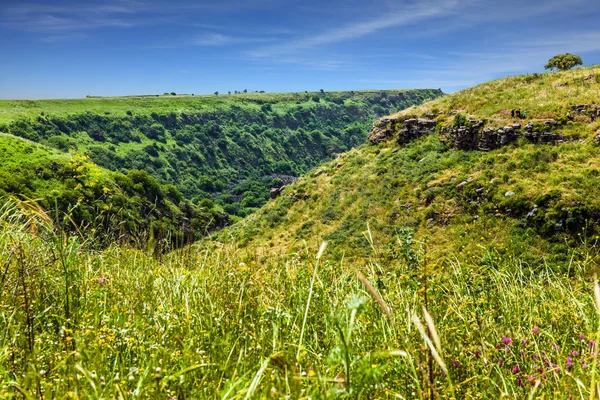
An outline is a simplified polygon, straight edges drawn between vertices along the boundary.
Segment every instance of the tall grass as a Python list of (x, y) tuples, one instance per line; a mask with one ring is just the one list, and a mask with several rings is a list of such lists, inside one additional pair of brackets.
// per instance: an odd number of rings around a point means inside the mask
[[(544, 265), (525, 266), (516, 261), (511, 263), (461, 264), (449, 257), (445, 262), (428, 266), (427, 289), (423, 289), (423, 277), (400, 261), (382, 263), (375, 253), (357, 275), (353, 265), (327, 260), (327, 252), (308, 251), (283, 257), (271, 256), (262, 261), (233, 245), (205, 246), (199, 252), (179, 251), (158, 259), (138, 250), (115, 246), (100, 252), (89, 250), (81, 239), (57, 231), (43, 212), (29, 203), (11, 204), (0, 209), (0, 397), (13, 398), (307, 398), (491, 398), (506, 397), (589, 398), (597, 386), (596, 368), (598, 319), (591, 276), (593, 266), (584, 261), (571, 265), (571, 277), (558, 274)], [(425, 293), (429, 307), (423, 312)], [(428, 363), (433, 353), (438, 362)]]

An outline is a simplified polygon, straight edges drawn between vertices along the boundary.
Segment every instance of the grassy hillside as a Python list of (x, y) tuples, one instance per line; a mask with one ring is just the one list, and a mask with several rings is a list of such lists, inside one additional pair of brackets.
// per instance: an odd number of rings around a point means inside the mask
[[(570, 278), (542, 265), (532, 269), (519, 262), (497, 262), (494, 251), (488, 254), (490, 261), (483, 269), (478, 263), (450, 261), (444, 274), (433, 274), (436, 267), (418, 245), (408, 244), (399, 250), (405, 261), (386, 265), (373, 256), (368, 263), (338, 262), (329, 257), (332, 246), (317, 254), (303, 251), (286, 261), (272, 254), (260, 259), (246, 257), (235, 245), (199, 252), (184, 250), (159, 258), (117, 244), (102, 252), (92, 251), (76, 237), (67, 237), (55, 229), (47, 215), (24, 202), (0, 207), (0, 321), (0, 398), (207, 398), (241, 399), (258, 398), (517, 398), (587, 398), (598, 389), (598, 315), (594, 304), (592, 284), (585, 278), (594, 266), (589, 260), (570, 264)], [(428, 323), (422, 307), (427, 307), (433, 319)]]
[[(285, 188), (282, 195), (245, 220), (219, 232), (216, 238), (166, 254), (152, 253), (116, 243), (98, 252), (94, 242), (60, 229), (45, 212), (31, 202), (9, 201), (0, 208), (0, 398), (220, 398), (227, 399), (280, 398), (404, 398), (431, 399), (532, 398), (593, 399), (599, 391), (600, 286), (589, 278), (597, 271), (598, 165), (595, 132), (600, 126), (585, 113), (575, 112), (570, 106), (600, 98), (598, 81), (586, 77), (600, 74), (597, 66), (568, 73), (509, 78), (481, 86), (413, 108), (377, 124), (374, 132), (384, 133), (382, 142), (353, 149)], [(488, 151), (462, 149), (458, 136), (474, 132), (482, 118), (489, 129), (531, 122), (531, 132), (515, 127), (519, 134)], [(35, 146), (26, 152), (39, 160), (66, 156), (21, 140), (11, 147)], [(505, 114), (516, 107), (527, 110), (527, 119), (514, 120)], [(492, 88), (505, 92), (507, 100), (488, 92)], [(540, 144), (540, 137), (552, 137), (551, 144)], [(431, 128), (414, 131), (415, 124)]]
[(144, 171), (131, 171), (126, 175), (102, 169), (90, 161), (86, 156), (63, 153), (24, 139), (0, 133), (0, 199), (3, 203), (10, 196), (23, 199), (33, 199), (51, 215), (61, 228), (88, 238), (95, 238), (96, 243), (106, 245), (116, 242), (157, 246), (162, 249), (189, 243), (209, 231), (229, 223), (224, 213), (188, 204), (173, 185), (161, 185)]
[[(398, 258), (399, 250), (407, 240), (422, 242), (430, 258), (442, 262), (451, 257), (484, 265), (491, 262), (489, 254), (536, 265), (544, 260), (554, 267), (569, 271), (569, 260), (583, 248), (595, 252), (600, 218), (599, 150), (595, 137), (600, 125), (600, 119), (593, 121), (586, 111), (577, 114), (571, 107), (580, 104), (600, 104), (600, 66), (561, 73), (512, 77), (488, 83), (411, 108), (391, 117), (399, 121), (387, 140), (377, 145), (365, 145), (341, 155), (288, 187), (280, 198), (270, 202), (261, 211), (220, 234), (218, 238), (225, 241), (236, 240), (245, 245), (250, 253), (291, 253), (307, 246), (316, 249), (321, 240), (328, 240), (339, 256), (361, 261), (373, 254), (372, 242), (378, 250), (377, 257), (388, 262)], [(454, 149), (451, 133), (456, 125), (466, 127), (476, 120), (485, 120), (487, 127), (501, 127), (518, 123), (565, 136), (561, 143), (551, 144), (532, 143), (523, 137), (490, 152)], [(428, 134), (404, 144), (397, 144), (398, 136), (408, 118), (435, 118), (436, 127)], [(520, 109), (526, 113), (526, 118), (512, 119), (510, 109)]]
[(0, 101), (0, 130), (62, 150), (85, 154), (95, 163), (105, 168), (124, 173), (133, 170), (144, 170), (164, 184), (173, 183), (186, 199), (197, 205), (204, 200), (204, 206), (211, 206), (212, 202), (231, 215), (245, 216), (265, 203), (271, 187), (279, 187), (333, 156), (362, 143), (374, 118), (438, 97), (442, 94), (440, 90), (409, 90), (405, 91), (382, 91), (270, 94), (261, 93), (212, 96), (177, 96), (102, 98), (90, 98), (75, 100)]

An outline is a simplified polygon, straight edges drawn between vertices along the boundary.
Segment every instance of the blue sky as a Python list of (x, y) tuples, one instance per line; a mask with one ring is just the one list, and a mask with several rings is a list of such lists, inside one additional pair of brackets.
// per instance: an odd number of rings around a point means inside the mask
[(87, 95), (121, 95), (172, 92), (197, 94), (238, 90), (295, 91), (405, 88), (439, 88), (451, 92), (505, 75), (542, 71), (546, 61), (556, 53), (571, 52), (581, 55), (586, 65), (600, 63), (600, 0), (374, 0), (292, 0), (201, 1), (127, 0), (90, 1), (80, 0), (0, 0), (0, 99), (83, 97)]

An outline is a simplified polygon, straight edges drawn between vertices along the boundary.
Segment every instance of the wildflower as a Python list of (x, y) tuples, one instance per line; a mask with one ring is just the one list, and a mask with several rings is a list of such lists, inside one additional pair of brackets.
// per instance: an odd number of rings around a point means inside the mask
[(595, 352), (596, 346), (596, 342), (594, 340), (590, 340), (588, 343), (589, 348), (590, 352)]
[(527, 345), (528, 342), (526, 338), (523, 338), (521, 341), (523, 345)]
[(574, 350), (570, 352), (570, 356), (575, 358), (579, 356), (579, 352), (575, 350)]
[(534, 326), (532, 330), (532, 331), (534, 335), (538, 335), (539, 334), (539, 330), (538, 326)]
[(517, 386), (522, 387), (524, 386), (524, 384), (521, 378), (517, 378), (516, 383)]
[(503, 361), (502, 357), (499, 357), (498, 362), (498, 366), (502, 366), (503, 365)]
[(102, 274), (102, 275), (97, 281), (98, 285), (103, 285), (107, 282), (107, 278), (106, 274)]
[(457, 359), (455, 358), (452, 363), (453, 368), (455, 368), (455, 369), (459, 367), (459, 363)]
[(505, 345), (510, 345), (512, 343), (512, 339), (509, 337), (504, 337), (503, 336), (502, 341)]
[(518, 364), (514, 366), (511, 372), (512, 372), (513, 375), (518, 374), (520, 372), (520, 368)]
[(573, 367), (572, 363), (572, 359), (571, 357), (567, 357), (566, 362), (566, 367), (567, 371), (571, 372)]
[(476, 349), (478, 350), (475, 350), (474, 354), (476, 358), (480, 358), (481, 354), (480, 350)]
[(579, 334), (579, 337), (582, 342), (585, 342), (585, 338), (584, 334)]
[(585, 359), (583, 359), (581, 360), (582, 366), (582, 370), (586, 370), (587, 368), (587, 363)]

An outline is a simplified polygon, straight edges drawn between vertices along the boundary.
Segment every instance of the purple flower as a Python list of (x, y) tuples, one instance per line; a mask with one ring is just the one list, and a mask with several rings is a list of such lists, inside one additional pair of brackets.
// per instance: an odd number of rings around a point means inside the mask
[(520, 368), (518, 364), (514, 366), (511, 372), (512, 372), (513, 375), (518, 374), (520, 372)]
[(459, 367), (459, 363), (457, 359), (455, 358), (452, 363), (453, 368), (455, 368), (455, 369)]
[(585, 340), (585, 338), (584, 334), (580, 334), (579, 337), (582, 342), (586, 341)]
[(523, 338), (521, 341), (523, 345), (527, 345), (528, 342), (526, 338)]
[(545, 373), (543, 372), (545, 372), (543, 368), (538, 366), (535, 366), (535, 369), (538, 373), (543, 374)]
[(532, 331), (534, 335), (538, 335), (539, 334), (539, 330), (538, 326), (534, 326), (532, 330)]
[(572, 371), (573, 367), (572, 363), (573, 361), (571, 357), (567, 357), (566, 362), (566, 368), (568, 372)]
[(503, 337), (502, 339), (502, 343), (504, 343), (506, 345), (510, 345), (512, 343), (512, 339), (509, 337)]
[(503, 360), (501, 356), (498, 360), (498, 366), (502, 366), (503, 364)]
[(516, 383), (517, 386), (522, 387), (524, 386), (524, 384), (521, 378), (517, 378)]
[(576, 357), (575, 358), (579, 356), (579, 352), (575, 350), (574, 350), (570, 352), (570, 356), (572, 357)]
[(107, 282), (107, 278), (106, 274), (102, 274), (102, 275), (97, 281), (98, 285), (103, 285)]
[(586, 370), (587, 368), (587, 363), (585, 359), (583, 359), (581, 360), (582, 366), (582, 370)]
[(596, 342), (594, 340), (590, 340), (588, 343), (589, 349), (591, 352), (595, 352), (596, 346)]
[(481, 354), (480, 350), (476, 349), (478, 350), (475, 350), (474, 354), (476, 358), (480, 358)]
[(528, 383), (529, 382), (533, 387), (537, 382), (537, 376), (534, 374), (527, 376)]

